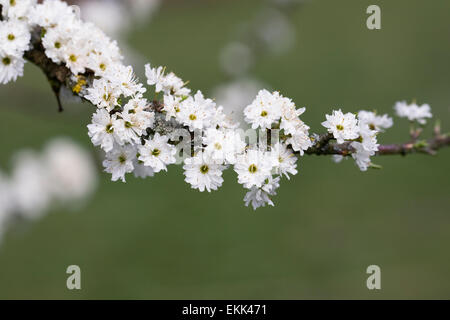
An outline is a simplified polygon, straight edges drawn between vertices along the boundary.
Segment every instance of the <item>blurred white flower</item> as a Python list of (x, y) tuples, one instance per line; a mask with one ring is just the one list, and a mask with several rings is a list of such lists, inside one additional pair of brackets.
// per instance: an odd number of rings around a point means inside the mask
[(153, 13), (157, 10), (161, 1), (159, 0), (130, 0), (126, 1), (112, 0), (91, 0), (87, 1), (81, 1), (79, 5), (81, 10), (83, 20), (92, 22), (108, 34), (112, 36), (117, 36), (121, 33), (129, 31), (137, 22), (148, 21)]
[(1, 241), (2, 234), (5, 229), (12, 212), (11, 194), (10, 193), (9, 182), (2, 172), (0, 172), (0, 239)]
[(13, 159), (14, 167), (12, 172), (10, 186), (12, 195), (11, 200), (14, 206), (14, 210), (27, 218), (32, 219), (39, 218), (41, 215), (50, 204), (51, 193), (50, 182), (47, 178), (45, 167), (41, 160), (40, 155), (30, 150), (25, 150), (15, 155), (14, 160)]
[(97, 174), (92, 156), (82, 148), (67, 138), (59, 138), (51, 141), (46, 147), (43, 156), (43, 161), (46, 166), (48, 180), (50, 183), (50, 190), (53, 196), (59, 200), (66, 201), (75, 201), (83, 199), (93, 193), (97, 186)]
[(428, 104), (424, 104), (420, 106), (414, 103), (408, 105), (404, 100), (395, 104), (394, 108), (396, 112), (399, 117), (407, 118), (411, 121), (416, 121), (423, 125), (426, 124), (426, 118), (432, 118), (431, 108)]
[(258, 24), (258, 34), (263, 43), (265, 44), (267, 51), (276, 54), (283, 53), (291, 48), (295, 41), (295, 29), (283, 13), (275, 9), (267, 9), (262, 12), (258, 18), (259, 22)]
[(6, 228), (9, 221), (18, 216), (31, 221), (39, 218), (57, 204), (72, 205), (77, 205), (95, 191), (97, 184), (97, 174), (92, 157), (79, 146), (67, 138), (58, 138), (49, 142), (42, 154), (29, 150), (20, 151), (13, 158), (13, 165), (12, 172), (9, 178), (0, 171), (0, 235)]
[(227, 45), (220, 53), (220, 64), (222, 68), (227, 74), (232, 75), (236, 75), (245, 74), (253, 63), (253, 59), (251, 50), (248, 46), (240, 42), (232, 42)]
[(123, 29), (129, 29), (130, 21), (129, 11), (123, 9), (123, 5), (118, 1), (110, 0), (108, 1), (94, 0), (88, 1), (81, 1), (80, 6), (83, 20), (92, 22), (106, 33), (110, 35), (117, 35)]
[(392, 127), (393, 123), (393, 119), (386, 114), (385, 114), (381, 116), (376, 114), (375, 112), (374, 112), (362, 110), (358, 112), (358, 120), (363, 123), (367, 124), (371, 130), (383, 131), (381, 130), (386, 129)]

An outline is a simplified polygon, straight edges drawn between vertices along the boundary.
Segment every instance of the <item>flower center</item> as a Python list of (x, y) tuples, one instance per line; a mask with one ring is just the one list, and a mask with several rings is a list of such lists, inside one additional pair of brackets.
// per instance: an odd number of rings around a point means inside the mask
[(9, 34), (7, 38), (9, 39), (7, 40), (13, 41), (15, 38), (14, 34)]
[(104, 101), (108, 102), (111, 98), (111, 95), (110, 94), (106, 94), (106, 92), (103, 96)]
[(11, 59), (9, 57), (5, 57), (2, 59), (2, 63), (7, 66), (8, 65), (11, 63)]
[(264, 110), (261, 112), (261, 116), (264, 117), (266, 117), (268, 114), (268, 112)]
[(15, 6), (16, 5), (16, 1), (14, 0), (10, 0), (9, 2), (11, 6)]
[(217, 142), (214, 144), (214, 146), (217, 150), (221, 150), (222, 148), (221, 144)]
[(121, 164), (124, 164), (125, 163), (127, 159), (126, 159), (125, 155), (120, 155), (118, 159)]
[(152, 150), (151, 154), (156, 157), (160, 155), (161, 151), (158, 149), (156, 148)]
[(108, 124), (106, 127), (106, 132), (110, 134), (112, 134), (114, 131), (113, 125), (112, 124)]
[(375, 130), (376, 128), (377, 127), (373, 124), (369, 124), (369, 128), (372, 130)]
[(190, 114), (189, 117), (189, 119), (193, 121), (197, 119), (196, 115), (192, 114)]
[(54, 45), (56, 49), (60, 49), (61, 47), (61, 43), (57, 41), (57, 42), (54, 43)]
[(103, 71), (107, 70), (106, 69), (106, 65), (103, 63), (102, 62), (99, 66), (99, 68)]
[(337, 125), (336, 124), (336, 128), (340, 131), (344, 130), (344, 129), (343, 125), (339, 125), (341, 124)]
[(69, 60), (73, 62), (76, 62), (77, 61), (77, 57), (73, 54), (71, 56), (70, 54)]
[(209, 167), (205, 164), (206, 165), (202, 165), (200, 168), (200, 172), (203, 174), (205, 174), (209, 171)]
[(251, 164), (248, 169), (250, 173), (254, 173), (258, 170), (256, 165), (252, 164)]
[(284, 160), (280, 155), (278, 159), (280, 164), (281, 163), (284, 161)]
[(127, 129), (132, 128), (133, 125), (131, 125), (133, 124), (127, 121), (125, 121), (125, 128), (129, 128)]

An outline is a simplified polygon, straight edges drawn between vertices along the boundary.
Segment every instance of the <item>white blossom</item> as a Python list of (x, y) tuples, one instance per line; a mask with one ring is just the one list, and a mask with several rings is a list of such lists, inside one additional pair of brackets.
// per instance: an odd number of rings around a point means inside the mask
[(350, 113), (343, 114), (341, 110), (334, 110), (332, 115), (326, 115), (327, 122), (322, 122), (322, 126), (328, 129), (328, 132), (333, 134), (334, 137), (337, 141), (337, 143), (342, 143), (346, 140), (351, 140), (357, 138), (359, 134), (358, 129), (358, 122), (354, 114)]
[(4, 17), (8, 17), (10, 19), (27, 19), (30, 11), (36, 4), (36, 0), (0, 0), (0, 4), (3, 6), (2, 13)]
[(299, 152), (302, 157), (305, 151), (312, 146), (312, 142), (310, 137), (309, 134), (309, 127), (301, 121), (300, 120), (295, 128), (295, 129), (294, 133), (286, 140), (286, 143), (291, 145), (293, 150)]
[(350, 145), (357, 151), (354, 153), (352, 153), (352, 157), (354, 158), (356, 163), (360, 169), (362, 171), (366, 171), (369, 166), (371, 162), (371, 161), (370, 157), (374, 155), (376, 151), (370, 151), (366, 149), (362, 143), (354, 141)]
[(255, 150), (251, 149), (244, 154), (238, 156), (234, 169), (238, 176), (238, 182), (244, 185), (244, 187), (249, 189), (254, 186), (260, 188), (263, 184), (265, 180), (271, 177), (271, 171), (275, 164), (274, 159), (267, 153), (259, 150)]
[(71, 30), (63, 30), (62, 27), (54, 27), (56, 28), (51, 28), (46, 31), (44, 36), (42, 39), (42, 43), (45, 49), (46, 54), (53, 62), (58, 63), (62, 62), (65, 57), (64, 56), (65, 51), (65, 47), (69, 41), (67, 37), (67, 32), (71, 33)]
[(60, 24), (68, 24), (75, 23), (77, 18), (74, 9), (70, 7), (67, 3), (59, 0), (44, 0), (42, 4), (38, 4), (31, 8), (28, 16), (31, 23), (36, 24), (42, 27), (47, 28), (52, 28), (56, 27)]
[(373, 130), (382, 131), (383, 129), (387, 129), (393, 126), (393, 119), (386, 114), (381, 115), (383, 116), (378, 115), (374, 112), (362, 110), (358, 112), (358, 121), (367, 124), (371, 130)]
[(99, 107), (108, 109), (110, 112), (118, 104), (118, 100), (120, 96), (120, 92), (119, 88), (104, 78), (94, 79), (93, 86), (87, 89), (88, 94), (84, 97), (88, 100), (93, 104)]
[(277, 175), (285, 175), (290, 180), (289, 174), (294, 175), (298, 174), (297, 168), (296, 170), (297, 165), (296, 163), (298, 159), (291, 150), (286, 147), (286, 145), (278, 143), (271, 149), (271, 155), (274, 159), (275, 164), (274, 168)]
[(184, 168), (185, 181), (190, 184), (192, 188), (197, 189), (202, 193), (205, 189), (209, 192), (212, 190), (216, 190), (223, 184), (222, 172), (226, 167), (213, 161), (207, 156), (199, 152), (196, 156), (184, 159), (184, 163), (183, 170)]
[(146, 91), (142, 84), (139, 83), (137, 79), (131, 66), (125, 66), (121, 64), (115, 64), (111, 66), (110, 71), (111, 75), (108, 76), (109, 80), (118, 88), (120, 94), (126, 97), (141, 98)]
[(252, 187), (247, 193), (244, 198), (245, 205), (248, 206), (250, 203), (255, 211), (258, 207), (263, 207), (267, 205), (275, 206), (270, 197), (276, 194), (276, 190), (279, 186), (280, 177), (272, 178), (271, 176), (266, 182), (262, 188)]
[(113, 148), (115, 142), (119, 144), (123, 144), (121, 138), (118, 134), (120, 133), (118, 124), (115, 116), (111, 117), (108, 111), (104, 109), (98, 109), (93, 115), (92, 119), (92, 123), (88, 125), (88, 134), (91, 139), (94, 146), (99, 146), (106, 152), (110, 152)]
[(132, 99), (124, 106), (124, 110), (121, 114), (122, 118), (129, 123), (133, 131), (135, 131), (138, 136), (145, 134), (147, 128), (153, 128), (155, 119), (155, 113), (151, 111), (148, 111), (148, 102), (144, 99)]
[(24, 65), (25, 61), (22, 57), (18, 57), (13, 55), (9, 55), (3, 52), (0, 47), (0, 84), (6, 84), (11, 81), (16, 81), (17, 78), (23, 76)]
[(158, 92), (157, 93), (162, 91), (164, 87), (164, 68), (161, 66), (157, 68), (151, 68), (151, 64), (146, 64), (145, 67), (145, 74), (147, 78), (147, 84), (151, 86), (155, 86), (155, 92)]
[(361, 142), (363, 148), (368, 151), (378, 151), (378, 147), (379, 145), (377, 142), (377, 131), (370, 128), (369, 125), (363, 122), (359, 122), (359, 142)]
[(395, 104), (394, 108), (398, 116), (403, 118), (407, 118), (411, 121), (416, 121), (422, 125), (426, 123), (426, 118), (432, 118), (431, 108), (428, 104), (424, 104), (420, 106), (414, 103), (408, 105), (404, 100)]
[(281, 104), (282, 106), (282, 98), (278, 92), (271, 93), (263, 88), (258, 94), (254, 101), (244, 109), (245, 121), (251, 125), (253, 129), (261, 128), (264, 129), (270, 129), (274, 123), (278, 121), (281, 117), (282, 113)]
[(133, 163), (136, 156), (136, 148), (130, 145), (118, 146), (116, 145), (111, 151), (106, 153), (105, 160), (103, 161), (103, 165), (105, 168), (105, 172), (112, 174), (112, 181), (122, 180), (122, 182), (125, 182), (125, 174), (133, 171), (134, 167)]
[(219, 129), (210, 128), (206, 130), (205, 135), (203, 139), (203, 143), (206, 147), (205, 148), (205, 153), (213, 160), (217, 163), (221, 163), (225, 162), (228, 164), (235, 164), (237, 155), (243, 153), (245, 146), (245, 144), (239, 134), (233, 130)]
[(168, 137), (159, 135), (159, 133), (156, 133), (151, 140), (147, 140), (144, 146), (140, 146), (138, 150), (139, 154), (138, 159), (143, 162), (144, 165), (152, 168), (155, 173), (159, 172), (162, 170), (167, 171), (167, 165), (175, 163), (176, 148), (168, 143)]
[(190, 89), (184, 87), (184, 82), (178, 77), (173, 73), (171, 72), (164, 77), (163, 89), (166, 94), (172, 94), (178, 96), (185, 96), (189, 94), (190, 93)]
[(2, 50), (7, 54), (14, 56), (21, 57), (23, 54), (29, 47), (31, 36), (26, 23), (18, 20), (10, 20), (6, 21), (0, 21), (0, 41)]
[(163, 105), (164, 103), (163, 110), (166, 115), (166, 121), (168, 121), (172, 118), (176, 118), (178, 113), (180, 112), (182, 103), (181, 99), (182, 98), (171, 95), (165, 95), (163, 99)]
[(209, 127), (215, 110), (215, 103), (210, 99), (205, 99), (202, 93), (199, 90), (194, 97), (190, 97), (184, 100), (181, 105), (181, 111), (177, 114), (177, 118), (180, 122), (189, 127), (191, 131), (198, 129), (200, 130)]

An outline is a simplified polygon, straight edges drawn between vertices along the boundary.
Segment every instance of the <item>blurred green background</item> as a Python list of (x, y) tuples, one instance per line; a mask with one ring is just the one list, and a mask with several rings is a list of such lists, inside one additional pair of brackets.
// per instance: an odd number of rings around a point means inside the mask
[[(179, 166), (145, 181), (129, 177), (126, 184), (110, 182), (110, 175), (102, 173), (99, 191), (80, 213), (55, 210), (29, 227), (10, 228), (0, 248), (0, 298), (193, 299), (426, 298), (450, 298), (450, 197), (449, 170), (450, 152), (447, 148), (434, 157), (421, 155), (384, 157), (375, 159), (384, 169), (361, 173), (351, 160), (336, 165), (327, 157), (305, 156), (299, 160), (299, 174), (289, 181), (283, 180), (274, 206), (254, 211), (243, 204), (244, 191), (238, 184), (232, 170), (226, 171), (224, 187), (213, 193), (199, 193), (186, 184)], [(291, 15), (296, 28), (296, 43), (293, 49), (281, 56), (265, 56), (255, 67), (255, 75), (308, 110), (301, 118), (317, 132), (325, 114), (335, 108), (351, 111), (367, 108), (392, 115), (395, 101), (416, 99), (420, 103), (430, 103), (435, 117), (443, 121), (443, 131), (449, 131), (450, 81), (450, 2), (445, 0), (348, 1), (314, 0)], [(207, 92), (226, 79), (218, 64), (219, 51), (236, 35), (236, 26), (253, 16), (262, 3), (258, 1), (166, 1), (150, 23), (134, 30), (128, 39), (129, 45), (158, 65), (166, 65), (197, 89)], [(41, 149), (45, 142), (55, 136), (69, 136), (93, 151), (86, 129), (93, 111), (93, 106), (71, 104), (60, 114), (44, 76), (35, 66), (27, 65), (24, 77), (12, 84), (0, 87), (0, 167), (7, 171), (14, 151), (27, 147)], [(396, 125), (378, 139), (385, 143), (407, 141), (409, 125), (396, 117)], [(366, 28), (366, 7), (376, 3), (382, 8), (382, 31), (371, 31)], [(82, 291), (69, 291), (66, 287), (66, 267), (72, 264), (80, 265), (82, 272)], [(372, 264), (380, 265), (382, 273), (382, 291), (369, 291), (366, 287), (366, 267)]]

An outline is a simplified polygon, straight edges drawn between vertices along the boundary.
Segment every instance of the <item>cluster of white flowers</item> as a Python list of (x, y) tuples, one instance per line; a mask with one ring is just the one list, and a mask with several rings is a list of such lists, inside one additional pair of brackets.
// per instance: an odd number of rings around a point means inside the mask
[[(112, 176), (112, 180), (125, 182), (127, 173), (141, 178), (150, 177), (182, 159), (185, 179), (193, 188), (202, 191), (217, 190), (223, 183), (222, 172), (232, 165), (238, 176), (238, 182), (249, 190), (244, 199), (246, 205), (251, 204), (255, 209), (268, 204), (273, 205), (271, 198), (279, 187), (281, 176), (297, 175), (297, 159), (314, 145), (315, 136), (310, 137), (309, 128), (300, 118), (306, 108), (297, 108), (293, 101), (277, 92), (260, 90), (253, 102), (244, 108), (245, 121), (255, 130), (259, 130), (259, 137), (251, 137), (238, 128), (215, 101), (204, 96), (201, 91), (193, 93), (182, 79), (162, 67), (145, 66), (145, 74), (153, 96), (151, 100), (146, 99), (147, 88), (138, 81), (131, 66), (124, 66), (118, 45), (92, 24), (83, 22), (71, 7), (59, 0), (44, 0), (42, 5), (30, 0), (2, 1), (4, 21), (1, 26), (2, 45), (0, 52), (3, 56), (0, 78), (2, 82), (14, 80), (23, 70), (12, 66), (18, 63), (23, 66), (23, 54), (28, 49), (30, 40), (30, 28), (40, 28), (41, 40), (45, 53), (54, 63), (63, 64), (71, 71), (74, 85), (72, 91), (97, 106), (87, 130), (93, 144), (105, 152), (104, 168)], [(360, 111), (357, 115), (336, 110), (322, 124), (337, 143), (349, 146), (350, 153), (363, 172), (371, 165), (371, 158), (378, 150), (377, 134), (392, 126), (392, 119), (385, 115), (380, 116), (371, 111)], [(398, 114), (423, 123), (431, 115), (428, 104), (421, 107), (399, 103), (395, 107)]]
[(5, 84), (11, 81), (15, 81), (19, 76), (20, 78), (23, 74), (24, 65), (25, 61), (23, 57), (25, 51), (28, 50), (31, 38), (30, 29), (30, 25), (28, 19), (28, 15), (30, 10), (36, 1), (26, 0), (28, 1), (20, 1), (0, 0), (0, 5), (2, 5), (2, 11), (3, 21), (0, 21), (0, 83)]
[[(333, 136), (339, 145), (348, 141), (355, 151), (352, 155), (361, 171), (366, 171), (371, 164), (371, 157), (378, 151), (377, 134), (383, 130), (393, 126), (393, 120), (387, 114), (380, 116), (374, 112), (362, 110), (356, 115), (352, 113), (348, 113), (344, 114), (341, 110), (334, 110), (331, 115), (326, 115), (326, 119), (322, 124)], [(332, 158), (337, 162), (342, 161), (342, 156), (337, 155)]]
[(277, 130), (279, 137), (269, 145), (269, 151), (265, 152), (261, 149), (266, 148), (266, 144), (260, 141), (261, 147), (257, 150), (249, 150), (243, 155), (239, 157), (239, 161), (235, 166), (235, 170), (238, 174), (239, 182), (250, 190), (245, 197), (246, 204), (252, 203), (254, 208), (268, 204), (273, 205), (270, 196), (274, 195), (276, 190), (279, 186), (280, 176), (285, 175), (288, 179), (290, 174), (295, 175), (297, 172), (296, 167), (297, 157), (294, 152), (302, 156), (307, 149), (312, 146), (312, 141), (309, 135), (309, 127), (298, 117), (305, 112), (305, 108), (297, 108), (291, 99), (284, 97), (278, 92), (270, 92), (266, 90), (261, 90), (253, 102), (244, 109), (245, 120), (253, 129), (272, 130)]
[[(329, 133), (331, 133), (338, 143), (349, 142), (355, 151), (351, 154), (361, 171), (366, 171), (371, 164), (370, 156), (374, 156), (378, 149), (377, 135), (387, 129), (393, 126), (393, 120), (386, 114), (379, 116), (375, 112), (362, 110), (358, 112), (357, 116), (351, 113), (343, 114), (341, 110), (333, 111), (332, 115), (326, 115), (327, 120), (321, 124), (327, 128)], [(422, 124), (426, 123), (425, 118), (432, 118), (430, 106), (426, 104), (421, 106), (414, 104), (408, 105), (404, 102), (397, 102), (394, 107), (399, 117), (406, 117), (411, 121), (416, 121)], [(332, 160), (339, 162), (343, 159), (343, 156), (335, 155)]]
[(94, 192), (97, 184), (97, 175), (93, 159), (86, 151), (67, 138), (58, 138), (49, 142), (44, 151), (40, 154), (30, 150), (23, 150), (15, 155), (11, 176), (0, 173), (0, 232), (17, 216), (30, 220), (34, 220), (40, 217), (54, 205), (77, 205)]
[(411, 121), (416, 121), (422, 125), (426, 123), (426, 118), (432, 118), (431, 109), (428, 104), (424, 104), (419, 106), (415, 103), (408, 104), (404, 101), (400, 101), (395, 104), (395, 110), (398, 116), (403, 118), (407, 118)]

